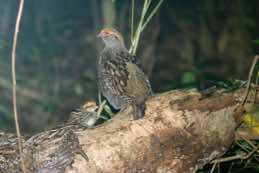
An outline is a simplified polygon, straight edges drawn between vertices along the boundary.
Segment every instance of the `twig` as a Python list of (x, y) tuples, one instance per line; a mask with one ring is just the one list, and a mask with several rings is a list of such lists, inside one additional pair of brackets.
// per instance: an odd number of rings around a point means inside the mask
[(131, 45), (133, 43), (134, 35), (134, 12), (135, 4), (135, 0), (130, 1), (132, 2), (131, 7)]
[(102, 111), (106, 103), (106, 100), (104, 100), (99, 106), (97, 113), (97, 117), (100, 117)]
[(257, 54), (254, 59), (251, 67), (249, 72), (248, 81), (246, 89), (245, 96), (242, 102), (242, 106), (243, 105), (246, 103), (248, 96), (251, 85), (251, 82), (254, 69), (257, 62), (259, 58), (259, 57)]
[(146, 26), (150, 21), (154, 15), (156, 13), (163, 2), (165, 0), (160, 0), (154, 9), (146, 20), (142, 27), (141, 31), (143, 31), (144, 30)]
[[(98, 91), (98, 98), (99, 108), (97, 112), (97, 114), (98, 118), (99, 116), (104, 119), (107, 120), (109, 120), (105, 117), (101, 116), (100, 115), (103, 109), (108, 113), (111, 118), (112, 116), (113, 118), (114, 114), (111, 110), (109, 106), (106, 104), (106, 100), (102, 101), (102, 98), (101, 93), (102, 92)], [(99, 111), (101, 112), (98, 113), (98, 111)]]
[(218, 169), (218, 173), (220, 173), (220, 164), (221, 163), (217, 164), (217, 169), (218, 167), (217, 171)]
[(136, 32), (135, 32), (133, 41), (130, 49), (129, 52), (135, 55), (138, 45), (141, 33), (141, 30), (145, 16), (151, 1), (149, 0), (144, 0), (144, 2), (141, 15), (140, 19)]
[[(256, 146), (248, 139), (244, 137), (243, 136), (243, 140), (247, 142), (249, 145), (255, 149), (259, 146)], [(257, 153), (259, 153), (259, 150), (256, 150)]]
[(214, 163), (225, 162), (235, 160), (245, 158), (246, 156), (246, 154), (242, 153), (244, 154), (241, 154), (233, 156), (223, 158), (214, 160), (210, 163), (216, 164)]
[(238, 141), (235, 141), (236, 144), (242, 149), (246, 152), (249, 153), (249, 150), (245, 148), (241, 143), (240, 145)]
[(234, 163), (232, 162), (228, 171), (228, 173), (231, 173)]
[(104, 107), (104, 109), (108, 114), (111, 118), (112, 117), (115, 115), (112, 111), (110, 107), (106, 104)]
[[(144, 0), (144, 2), (141, 15), (140, 20), (139, 22), (136, 30), (134, 34), (133, 30), (135, 29), (131, 28), (131, 46), (129, 50), (129, 52), (133, 54), (134, 56), (136, 53), (139, 42), (140, 36), (143, 31), (147, 25), (154, 15), (158, 10), (164, 0), (160, 0), (153, 10), (152, 11), (146, 19), (147, 11), (148, 11), (152, 1), (150, 0)], [(132, 6), (132, 13), (133, 11), (134, 10)], [(135, 16), (132, 16), (132, 20), (133, 18)], [(132, 5), (133, 7), (133, 3), (132, 1)], [(133, 26), (133, 23), (132, 24)]]
[(98, 91), (98, 105), (101, 105), (102, 101), (101, 91), (99, 89)]
[(13, 40), (12, 51), (12, 58), (11, 56), (12, 62), (12, 83), (13, 87), (12, 87), (13, 105), (13, 109), (15, 122), (16, 130), (18, 141), (19, 154), (20, 156), (21, 165), (23, 173), (26, 173), (26, 170), (23, 158), (22, 149), (22, 144), (20, 130), (18, 116), (17, 110), (16, 93), (16, 72), (15, 68), (16, 60), (16, 51), (17, 41), (20, 24), (21, 19), (24, 5), (24, 0), (20, 0), (19, 8), (16, 20), (15, 29)]
[(210, 171), (210, 173), (213, 173), (217, 164), (218, 163), (214, 163)]
[(214, 163), (217, 163), (226, 162), (234, 160), (239, 160), (237, 159), (245, 160), (249, 158), (259, 149), (259, 145), (255, 147), (252, 151), (247, 154), (240, 154), (233, 156), (223, 158), (214, 160), (210, 163), (216, 164)]

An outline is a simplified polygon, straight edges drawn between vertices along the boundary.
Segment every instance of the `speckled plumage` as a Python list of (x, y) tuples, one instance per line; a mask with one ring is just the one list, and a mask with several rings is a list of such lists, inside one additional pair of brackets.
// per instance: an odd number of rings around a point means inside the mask
[[(135, 113), (134, 118), (136, 119), (142, 117), (144, 114), (145, 106), (145, 102), (148, 97), (152, 95), (151, 87), (149, 81), (136, 57), (130, 54), (125, 47), (123, 42), (123, 38), (115, 38), (122, 36), (116, 30), (112, 29), (104, 29), (106, 32), (111, 30), (111, 33), (104, 33), (106, 34), (104, 39), (112, 39), (110, 40), (104, 40), (105, 44), (105, 47), (101, 53), (98, 63), (98, 78), (99, 88), (104, 96), (115, 109), (121, 109), (127, 107), (128, 105), (132, 105), (134, 109)], [(114, 38), (108, 38), (112, 36)]]

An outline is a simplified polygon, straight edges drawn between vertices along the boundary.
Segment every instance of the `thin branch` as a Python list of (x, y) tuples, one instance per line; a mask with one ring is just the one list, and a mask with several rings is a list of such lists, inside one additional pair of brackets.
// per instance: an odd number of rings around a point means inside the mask
[[(154, 15), (158, 10), (164, 0), (160, 0), (150, 14), (146, 19), (147, 11), (148, 11), (152, 1), (150, 0), (144, 0), (144, 2), (141, 15), (140, 20), (138, 24), (137, 28), (134, 34), (133, 33), (134, 28), (131, 28), (131, 46), (129, 50), (129, 52), (133, 54), (134, 56), (136, 53), (137, 49), (139, 42), (139, 41), (141, 34)], [(132, 14), (134, 9), (132, 7)]]
[(141, 15), (139, 23), (136, 31), (134, 37), (131, 47), (129, 51), (130, 53), (135, 54), (137, 49), (138, 44), (141, 33), (141, 30), (142, 26), (147, 10), (149, 6), (150, 2), (149, 0), (145, 0), (143, 6)]
[(108, 114), (111, 118), (116, 115), (112, 112), (112, 111), (110, 107), (106, 104), (105, 106), (104, 104), (104, 110), (107, 112), (105, 113), (109, 113)]
[(215, 164), (216, 163), (226, 162), (234, 160), (239, 160), (237, 159), (244, 160), (245, 160), (251, 157), (254, 153), (258, 151), (259, 147), (259, 145), (257, 146), (251, 151), (247, 154), (244, 154), (244, 153), (233, 156), (223, 158), (217, 159), (212, 161), (211, 163)]
[(216, 164), (214, 163), (226, 162), (234, 160), (240, 159), (244, 160), (242, 159), (246, 158), (247, 155), (243, 153), (244, 154), (241, 154), (237, 155), (224, 158), (218, 159), (215, 160), (210, 163)]
[(134, 14), (135, 4), (135, 0), (130, 1), (132, 2), (131, 5), (131, 45), (133, 43), (134, 35)]
[(243, 150), (248, 153), (249, 153), (249, 150), (246, 148), (241, 144), (237, 141), (234, 142)]
[(210, 171), (210, 173), (213, 173), (217, 164), (218, 163), (214, 163)]
[(13, 105), (13, 109), (15, 122), (16, 130), (18, 141), (19, 152), (21, 164), (22, 169), (23, 173), (26, 173), (26, 170), (23, 158), (22, 149), (22, 144), (20, 130), (18, 116), (17, 110), (16, 91), (16, 72), (15, 68), (16, 60), (16, 53), (17, 41), (20, 24), (21, 19), (24, 5), (24, 0), (20, 0), (19, 8), (16, 20), (15, 29), (13, 40), (12, 53), (12, 58), (11, 56), (12, 62), (12, 83), (13, 87), (12, 87)]
[(148, 23), (149, 23), (152, 18), (156, 12), (157, 12), (164, 0), (160, 0), (154, 9), (148, 17), (143, 25), (141, 30), (143, 31)]
[(242, 102), (242, 106), (243, 105), (246, 103), (248, 96), (251, 85), (252, 78), (254, 69), (256, 64), (259, 59), (259, 57), (257, 54), (254, 59), (251, 67), (249, 73), (247, 86), (244, 98)]
[(234, 165), (234, 163), (232, 162), (228, 171), (228, 173), (232, 173), (232, 169)]
[(103, 116), (101, 116), (102, 111), (103, 109), (108, 113), (111, 118), (112, 116), (113, 118), (114, 114), (111, 110), (109, 106), (106, 104), (107, 102), (106, 100), (102, 101), (101, 91), (98, 91), (98, 98), (99, 108), (97, 112), (100, 112), (96, 114), (98, 115), (97, 116), (103, 119), (107, 120), (109, 119)]
[(217, 164), (217, 167), (218, 173), (220, 173), (220, 164), (221, 163)]
[(104, 100), (99, 106), (98, 110), (97, 111), (97, 115), (98, 119), (99, 117), (103, 118), (107, 120), (107, 119), (101, 116), (101, 114), (103, 110), (106, 103), (106, 100)]
[[(256, 149), (258, 147), (256, 146), (248, 139), (244, 137), (243, 136), (243, 140), (247, 142), (253, 149)], [(259, 150), (255, 151), (258, 153), (259, 153)]]
[(102, 98), (100, 89), (98, 87), (98, 105), (101, 105), (102, 101)]

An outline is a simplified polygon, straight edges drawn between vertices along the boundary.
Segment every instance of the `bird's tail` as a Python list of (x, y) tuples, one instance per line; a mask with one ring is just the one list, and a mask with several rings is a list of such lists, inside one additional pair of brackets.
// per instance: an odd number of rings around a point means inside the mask
[(140, 118), (144, 117), (146, 106), (146, 105), (144, 102), (143, 104), (135, 105), (133, 105), (134, 110), (133, 114), (134, 113), (133, 117), (136, 121), (136, 119), (140, 119)]

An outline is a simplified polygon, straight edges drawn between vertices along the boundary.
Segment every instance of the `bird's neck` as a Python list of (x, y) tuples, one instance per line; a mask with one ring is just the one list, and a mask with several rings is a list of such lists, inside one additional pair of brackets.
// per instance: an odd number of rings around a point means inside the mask
[(121, 54), (121, 52), (128, 52), (128, 51), (125, 47), (123, 48), (117, 48), (119, 47), (113, 48), (109, 47), (105, 47), (102, 52), (99, 61), (102, 62), (111, 60), (116, 59), (121, 57), (116, 55)]
[(104, 50), (107, 51), (116, 52), (120, 51), (124, 51), (128, 52), (127, 48), (123, 45), (121, 46), (105, 46)]

